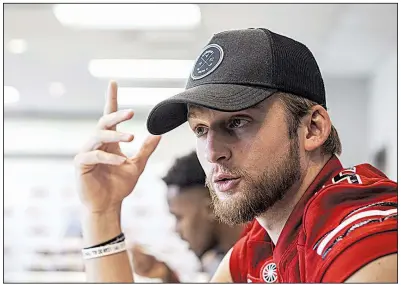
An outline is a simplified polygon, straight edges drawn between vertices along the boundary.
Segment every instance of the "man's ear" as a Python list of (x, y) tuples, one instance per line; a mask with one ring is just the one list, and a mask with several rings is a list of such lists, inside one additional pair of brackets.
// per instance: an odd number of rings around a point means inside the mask
[(308, 116), (305, 117), (303, 122), (305, 127), (304, 140), (304, 147), (306, 151), (313, 151), (319, 147), (322, 146), (329, 136), (331, 131), (331, 121), (329, 116), (326, 110), (320, 105), (316, 105), (311, 108)]

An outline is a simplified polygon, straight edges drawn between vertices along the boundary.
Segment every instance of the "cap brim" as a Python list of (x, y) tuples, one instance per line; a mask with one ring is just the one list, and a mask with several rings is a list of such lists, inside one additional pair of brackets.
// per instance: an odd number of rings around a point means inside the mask
[(241, 85), (229, 84), (205, 84), (188, 89), (183, 92), (176, 95), (157, 104), (151, 111), (147, 120), (147, 128), (150, 133), (156, 135), (160, 135), (172, 130), (187, 121), (187, 104), (193, 104), (220, 111), (233, 112), (243, 110), (253, 106), (259, 103), (277, 91), (276, 89), (261, 88)]

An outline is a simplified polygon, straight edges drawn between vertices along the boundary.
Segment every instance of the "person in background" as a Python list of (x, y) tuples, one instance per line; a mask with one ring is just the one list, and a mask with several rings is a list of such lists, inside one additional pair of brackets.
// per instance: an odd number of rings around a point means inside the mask
[[(194, 151), (187, 155), (178, 158), (163, 179), (167, 186), (167, 201), (170, 213), (174, 215), (176, 219), (175, 230), (182, 240), (188, 242), (190, 248), (201, 261), (202, 270), (211, 278), (225, 255), (240, 237), (245, 227), (241, 225), (233, 226), (229, 226), (218, 221), (215, 217), (212, 206), (212, 201), (209, 190), (205, 185), (205, 174)], [(130, 249), (135, 273), (148, 278), (157, 278), (166, 283), (177, 283), (179, 280), (175, 272), (164, 262), (149, 254), (138, 244), (134, 244)]]

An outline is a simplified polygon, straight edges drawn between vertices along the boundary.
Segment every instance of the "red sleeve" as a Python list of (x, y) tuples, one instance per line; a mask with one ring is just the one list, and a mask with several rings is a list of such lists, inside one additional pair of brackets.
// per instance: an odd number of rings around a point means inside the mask
[[(328, 237), (327, 232), (321, 242), (316, 243), (315, 250), (319, 255), (321, 259), (317, 259), (317, 268), (319, 268), (316, 281), (334, 283), (343, 282), (359, 269), (378, 258), (397, 252), (397, 209), (393, 206), (371, 206), (373, 207), (361, 206), (362, 210), (352, 213), (341, 220), (340, 224), (334, 224), (331, 229), (343, 228), (336, 232), (332, 230), (328, 232), (336, 234)], [(391, 198), (374, 204), (392, 205), (391, 200), (395, 201), (396, 197)], [(342, 226), (348, 221), (353, 221), (346, 226)]]
[(398, 252), (397, 237), (398, 224), (397, 220), (398, 214), (397, 187), (394, 182), (382, 181), (376, 181), (370, 185), (334, 186), (322, 191), (309, 205), (308, 212), (305, 218), (306, 248), (306, 272), (308, 279), (318, 283), (322, 282), (335, 283), (344, 282), (355, 272), (376, 259), (394, 253)]
[(343, 248), (333, 260), (332, 260), (323, 276), (321, 282), (327, 283), (340, 282), (344, 282), (354, 273), (364, 266), (378, 258), (394, 253), (398, 253), (397, 244), (397, 230), (391, 230), (383, 232), (374, 233), (355, 242), (347, 247)]

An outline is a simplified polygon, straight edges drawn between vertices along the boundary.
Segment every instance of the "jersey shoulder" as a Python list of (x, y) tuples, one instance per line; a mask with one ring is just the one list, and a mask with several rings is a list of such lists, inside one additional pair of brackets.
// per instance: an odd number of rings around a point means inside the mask
[[(303, 219), (303, 241), (308, 264), (320, 269), (312, 271), (315, 275), (314, 280), (322, 279), (326, 270), (332, 265), (334, 260), (341, 261), (340, 256), (346, 255), (347, 263), (351, 262), (356, 269), (378, 255), (394, 250), (394, 245), (390, 249), (385, 246), (381, 249), (376, 245), (377, 252), (366, 253), (365, 261), (354, 255), (361, 249), (358, 244), (370, 245), (376, 243), (379, 236), (392, 241), (397, 230), (397, 183), (389, 179), (379, 170), (368, 164), (363, 164), (344, 169), (334, 174), (310, 200), (305, 207)], [(342, 282), (345, 280), (331, 280), (331, 282)], [(350, 271), (352, 266), (347, 266)], [(346, 277), (344, 272), (342, 279)], [(342, 267), (343, 272), (347, 271)]]

